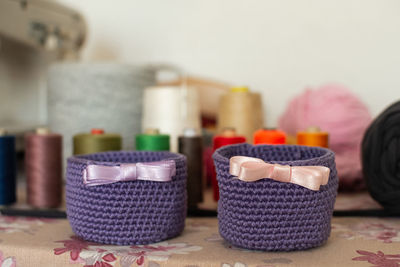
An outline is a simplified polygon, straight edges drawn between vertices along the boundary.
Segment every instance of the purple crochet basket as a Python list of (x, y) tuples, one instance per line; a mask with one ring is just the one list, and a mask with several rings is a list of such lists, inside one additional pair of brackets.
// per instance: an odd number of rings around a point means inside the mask
[[(86, 240), (107, 244), (124, 245), (147, 244), (162, 241), (177, 236), (183, 231), (186, 214), (186, 159), (183, 155), (167, 152), (151, 152), (145, 151), (135, 152), (116, 151), (69, 157), (67, 164), (66, 193), (67, 216), (74, 233)], [(118, 182), (110, 184), (94, 186), (84, 186), (83, 181), (83, 172), (88, 164), (114, 166), (124, 163), (149, 162), (163, 160), (174, 160), (176, 164), (176, 175), (172, 177), (172, 181), (166, 182), (145, 181), (141, 180)]]
[[(247, 249), (273, 251), (284, 251), (303, 250), (322, 245), (329, 237), (331, 228), (330, 223), (337, 191), (338, 183), (334, 154), (331, 150), (317, 147), (278, 145), (258, 145), (241, 144), (222, 147), (214, 152), (213, 157), (216, 169), (220, 195), (218, 206), (219, 231), (222, 237), (233, 245)], [(322, 186), (319, 191), (313, 191), (295, 184), (279, 182), (269, 179), (263, 179), (256, 182), (244, 182), (234, 178), (229, 173), (229, 161), (232, 156), (246, 156), (260, 158), (267, 162), (295, 166), (318, 165), (330, 167), (330, 175), (328, 183)]]

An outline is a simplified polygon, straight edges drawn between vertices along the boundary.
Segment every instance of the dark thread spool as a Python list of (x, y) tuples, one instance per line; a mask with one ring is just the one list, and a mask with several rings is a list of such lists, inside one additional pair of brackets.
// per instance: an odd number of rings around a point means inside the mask
[(14, 203), (16, 200), (16, 161), (15, 140), (14, 136), (7, 135), (5, 130), (0, 129), (0, 205), (8, 205)]
[(62, 198), (62, 135), (51, 133), (44, 129), (38, 129), (36, 133), (25, 135), (25, 164), (27, 179), (27, 201), (29, 205), (39, 208), (55, 208), (60, 206)]
[(203, 201), (203, 191), (202, 187), (203, 167), (202, 161), (203, 151), (203, 146), (202, 144), (203, 140), (201, 136), (196, 135), (195, 130), (189, 129), (191, 130), (185, 130), (184, 135), (178, 138), (178, 148), (179, 152), (187, 157), (187, 170), (188, 174), (187, 178), (188, 206), (188, 210), (197, 210), (197, 204)]

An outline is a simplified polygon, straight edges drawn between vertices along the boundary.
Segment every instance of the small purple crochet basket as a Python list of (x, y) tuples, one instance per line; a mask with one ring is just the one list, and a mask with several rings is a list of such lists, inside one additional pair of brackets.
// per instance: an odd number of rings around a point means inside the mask
[[(162, 241), (177, 236), (183, 231), (186, 214), (186, 158), (182, 155), (168, 152), (128, 151), (118, 151), (116, 152), (107, 152), (70, 157), (67, 163), (66, 194), (67, 216), (74, 233), (86, 240), (105, 244), (126, 245), (147, 244)], [(168, 182), (145, 181), (141, 180), (127, 181), (95, 186), (85, 186), (83, 182), (83, 172), (88, 164), (116, 166), (122, 163), (132, 163), (157, 161), (174, 160), (176, 167), (176, 175)]]
[[(258, 145), (241, 144), (222, 147), (214, 152), (213, 157), (216, 169), (220, 195), (218, 206), (219, 231), (222, 237), (233, 245), (247, 249), (273, 251), (284, 251), (303, 250), (322, 245), (329, 238), (331, 227), (330, 223), (337, 191), (338, 183), (334, 154), (331, 150), (316, 147), (281, 145)], [(234, 156), (244, 156), (260, 158), (267, 162), (293, 166), (303, 166), (318, 165), (330, 168), (330, 176), (327, 184), (321, 186), (320, 191), (313, 191), (295, 184), (279, 182), (269, 179), (264, 179), (254, 182), (245, 182), (233, 178), (229, 172), (229, 159)]]

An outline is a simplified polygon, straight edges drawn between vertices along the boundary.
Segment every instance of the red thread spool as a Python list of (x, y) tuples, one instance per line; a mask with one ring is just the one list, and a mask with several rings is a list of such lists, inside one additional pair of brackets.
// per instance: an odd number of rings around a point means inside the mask
[(58, 134), (50, 133), (48, 129), (40, 128), (36, 132), (25, 136), (25, 166), (27, 178), (27, 200), (29, 205), (39, 208), (54, 208), (60, 206), (62, 197), (62, 136)]
[(95, 128), (91, 129), (91, 134), (93, 135), (97, 135), (104, 134), (104, 129), (98, 128)]
[(260, 129), (254, 133), (254, 144), (286, 144), (286, 134), (282, 131), (275, 129)]
[[(222, 131), (222, 134), (218, 136), (218, 135), (213, 138), (213, 152), (217, 149), (224, 146), (229, 145), (237, 144), (246, 142), (246, 138), (243, 136), (237, 136), (236, 133), (235, 129), (227, 128)], [(215, 167), (214, 165), (212, 178), (213, 196), (215, 201), (219, 201), (219, 192), (218, 183), (216, 178), (216, 174)]]

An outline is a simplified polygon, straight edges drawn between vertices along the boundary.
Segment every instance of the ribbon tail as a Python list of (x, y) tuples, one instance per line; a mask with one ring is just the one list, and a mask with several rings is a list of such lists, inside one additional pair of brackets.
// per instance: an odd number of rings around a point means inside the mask
[[(298, 166), (292, 167), (292, 171), (291, 182), (295, 184), (299, 185), (314, 191), (318, 191), (321, 185), (326, 184), (329, 178), (329, 168), (324, 167), (320, 166)], [(328, 169), (328, 172), (325, 170)]]
[(171, 160), (154, 162), (139, 163), (137, 164), (138, 170), (137, 168), (138, 174), (137, 179), (140, 180), (154, 181), (163, 182), (167, 182), (172, 180), (172, 177), (176, 175), (176, 166), (175, 161)]

